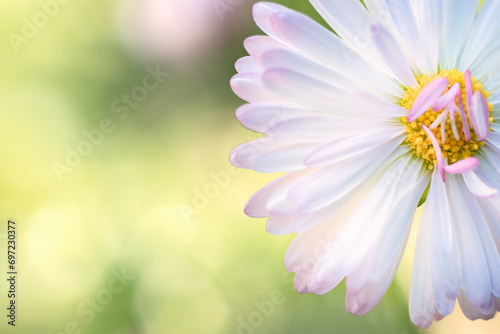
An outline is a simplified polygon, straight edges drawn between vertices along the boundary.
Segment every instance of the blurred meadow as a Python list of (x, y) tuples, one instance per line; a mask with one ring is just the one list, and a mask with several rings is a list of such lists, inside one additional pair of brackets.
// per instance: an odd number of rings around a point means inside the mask
[[(349, 315), (344, 308), (344, 284), (324, 296), (300, 295), (293, 290), (293, 276), (285, 271), (283, 260), (287, 246), (294, 236), (276, 237), (265, 232), (265, 219), (250, 219), (243, 214), (244, 204), (255, 191), (277, 176), (233, 169), (227, 162), (230, 149), (258, 136), (240, 126), (233, 112), (242, 103), (228, 87), (235, 61), (246, 54), (242, 44), (245, 37), (260, 33), (251, 18), (251, 0), (123, 0), (117, 1), (45, 0), (1, 1), (0, 6), (0, 103), (2, 148), (0, 152), (0, 303), (2, 311), (0, 333), (81, 334), (145, 334), (362, 333), (411, 334), (421, 332), (408, 320), (408, 300), (412, 254), (412, 242), (394, 284), (377, 308), (362, 318)], [(16, 327), (7, 325), (7, 219), (17, 222), (17, 266)], [(499, 321), (469, 323), (457, 308), (452, 315), (423, 333), (498, 333)], [(307, 0), (281, 0), (283, 4), (321, 20)]]

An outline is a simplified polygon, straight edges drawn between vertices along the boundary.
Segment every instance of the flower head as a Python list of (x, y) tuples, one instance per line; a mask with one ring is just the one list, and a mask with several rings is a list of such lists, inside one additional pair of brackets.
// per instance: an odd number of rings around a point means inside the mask
[(416, 208), (425, 201), (417, 242), (410, 295), (410, 317), (422, 329), (449, 314), (458, 300), (465, 315), (471, 319), (490, 319), (500, 308), (500, 198), (497, 191), (500, 185), (500, 71), (498, 42), (500, 2), (471, 0), (458, 4), (451, 0), (365, 0), (364, 4), (351, 0), (309, 0), (336, 33), (335, 34), (304, 15), (275, 4), (259, 2), (254, 8), (255, 22), (269, 36), (253, 36), (244, 41), (249, 55), (236, 63), (238, 73), (231, 82), (234, 93), (250, 103), (237, 109), (237, 117), (244, 126), (266, 136), (235, 148), (229, 157), (234, 165), (262, 172), (288, 172), (257, 192), (248, 203), (244, 211), (251, 217), (268, 217), (267, 230), (275, 234), (298, 233), (287, 252), (285, 262), (287, 269), (295, 274), (295, 288), (300, 292), (327, 293), (345, 279), (347, 288), (346, 305), (349, 312), (359, 315), (369, 312), (380, 300), (392, 282), (404, 252)]

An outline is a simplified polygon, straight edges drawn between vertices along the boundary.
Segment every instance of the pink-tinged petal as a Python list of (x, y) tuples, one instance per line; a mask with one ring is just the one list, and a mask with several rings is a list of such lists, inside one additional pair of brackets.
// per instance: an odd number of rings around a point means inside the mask
[(300, 170), (305, 168), (303, 161), (308, 154), (318, 146), (317, 144), (301, 143), (282, 143), (274, 141), (270, 138), (264, 137), (243, 144), (233, 149), (230, 155), (230, 162), (235, 166), (240, 168), (251, 169), (264, 173), (269, 173)]
[(263, 187), (256, 192), (249, 200), (246, 205), (244, 209), (245, 214), (250, 217), (257, 218), (261, 218), (268, 217), (269, 213), (266, 208), (266, 204), (269, 198), (274, 194), (279, 191), (293, 184), (299, 179), (304, 176), (310, 174), (313, 170), (304, 170), (300, 171), (288, 173), (274, 180)]
[(254, 20), (260, 29), (270, 36), (274, 37), (275, 33), (270, 21), (272, 16), (278, 13), (293, 13), (295, 12), (283, 6), (274, 3), (264, 2), (258, 2), (253, 7), (253, 14)]
[(471, 193), (478, 197), (485, 198), (493, 197), (498, 194), (498, 190), (490, 187), (483, 182), (477, 175), (474, 171), (468, 171), (470, 172), (463, 173), (463, 177), (466, 184)]
[(243, 57), (238, 60), (235, 64), (235, 67), (238, 73), (257, 73), (262, 72), (262, 68), (258, 65), (252, 57), (248, 56), (247, 57)]
[(410, 123), (414, 121), (421, 115), (425, 113), (434, 103), (445, 91), (448, 85), (448, 79), (443, 77), (438, 77), (430, 82), (421, 90), (408, 114), (407, 118)]
[(455, 103), (456, 96), (461, 93), (460, 92), (460, 85), (459, 83), (455, 83), (449, 90), (434, 102), (432, 106), (432, 110), (437, 111), (444, 109), (447, 106), (451, 103)]
[(484, 98), (482, 93), (480, 91), (476, 91), (473, 96), (472, 105), (472, 118), (474, 118), (475, 130), (481, 141), (483, 141), (487, 138), (489, 130), (489, 115), (488, 106)]
[(268, 220), (266, 226), (266, 231), (271, 234), (278, 235), (285, 235), (291, 233), (291, 225), (294, 218), (293, 216), (271, 216)]
[(459, 111), (462, 122), (464, 135), (465, 135), (466, 142), (468, 142), (471, 140), (471, 136), (470, 129), (467, 119), (467, 117), (462, 100), (461, 96), (458, 100), (459, 104), (459, 107), (458, 111)]
[(310, 276), (311, 270), (303, 270), (305, 271), (300, 271), (296, 273), (294, 280), (294, 287), (298, 293), (303, 294), (310, 293), (309, 288), (308, 290), (307, 283), (308, 281)]
[(464, 292), (462, 291), (458, 298), (459, 303), (462, 311), (465, 316), (470, 320), (476, 320), (480, 319), (487, 320), (492, 319), (495, 315), (497, 310), (493, 310), (493, 306), (491, 313), (486, 315), (480, 311), (477, 307), (472, 304), (466, 296)]
[(246, 73), (244, 74), (238, 74), (234, 76), (231, 80), (230, 84), (233, 91), (237, 96), (246, 101), (251, 103), (256, 102), (267, 102), (280, 101), (276, 96), (270, 93), (267, 89), (263, 87), (261, 80), (260, 75), (255, 73)]
[(445, 182), (445, 174), (443, 161), (442, 152), (441, 148), (436, 138), (433, 133), (428, 127), (423, 124), (421, 124), (422, 129), (423, 129), (431, 141), (432, 144), (435, 151), (437, 161), (437, 165), (443, 182)]
[(269, 50), (282, 49), (288, 49), (287, 47), (272, 38), (268, 36), (256, 35), (257, 36), (252, 36), (245, 39), (244, 43), (243, 43), (246, 50), (252, 57), (257, 54), (261, 54)]
[(355, 51), (336, 35), (321, 25), (305, 15), (294, 12), (281, 12), (272, 16), (270, 19), (273, 30), (273, 37), (294, 50), (300, 50), (300, 54), (324, 66), (334, 70), (355, 81), (362, 87), (384, 97), (395, 96), (399, 96), (403, 91), (395, 82), (375, 68), (359, 54)]
[(449, 166), (445, 166), (445, 172), (449, 174), (460, 174), (472, 171), (478, 166), (479, 166), (479, 161), (478, 159), (474, 157), (469, 157), (471, 158), (464, 159), (457, 162)]
[(236, 110), (236, 117), (243, 126), (253, 131), (264, 133), (270, 128), (279, 123), (298, 118), (315, 118), (323, 115), (312, 110), (296, 107), (290, 104), (280, 103), (253, 103), (243, 105)]

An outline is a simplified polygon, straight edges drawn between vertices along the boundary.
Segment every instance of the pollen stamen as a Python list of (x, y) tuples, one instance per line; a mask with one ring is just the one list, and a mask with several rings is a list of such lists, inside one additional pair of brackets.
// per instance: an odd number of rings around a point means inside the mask
[(450, 171), (461, 170), (474, 166), (474, 160), (461, 163), (453, 166), (458, 162), (468, 159), (484, 144), (484, 140), (490, 131), (489, 125), (494, 121), (490, 114), (494, 106), (486, 101), (490, 93), (483, 89), (482, 83), (475, 82), (475, 78), (470, 76), (470, 71), (461, 72), (453, 68), (453, 70), (441, 70), (438, 75), (425, 75), (417, 79), (419, 86), (415, 89), (409, 87), (400, 105), (409, 110), (407, 117), (402, 117), (407, 135), (406, 142), (414, 152), (415, 156), (421, 158), (427, 162), (427, 167), (430, 171), (437, 165), (444, 180), (444, 172), (448, 166)]

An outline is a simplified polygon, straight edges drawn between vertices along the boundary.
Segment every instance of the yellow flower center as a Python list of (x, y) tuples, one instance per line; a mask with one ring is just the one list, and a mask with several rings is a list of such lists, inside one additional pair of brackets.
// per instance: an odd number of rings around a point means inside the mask
[[(448, 79), (448, 86), (442, 95), (449, 91), (456, 82), (461, 86), (454, 100), (453, 107), (449, 106), (438, 110), (432, 107), (422, 114), (414, 122), (409, 122), (407, 117), (401, 117), (402, 121), (405, 125), (407, 136), (405, 143), (409, 145), (414, 154), (428, 162), (428, 169), (433, 169), (438, 162), (435, 150), (431, 140), (422, 127), (424, 125), (431, 130), (441, 148), (443, 159), (449, 164), (471, 157), (484, 143), (478, 136), (473, 125), (471, 114), (471, 101), (467, 101), (466, 88), (466, 76), (456, 69), (451, 70), (441, 70), (438, 75), (424, 75), (418, 78), (419, 87), (415, 90), (409, 87), (400, 104), (406, 109), (411, 110), (422, 89), (430, 82), (437, 77), (442, 77)], [(471, 82), (472, 93), (480, 92), (485, 100), (490, 96), (489, 92), (483, 89), (483, 85), (472, 77)], [(494, 105), (487, 103), (489, 123), (494, 122), (491, 113)], [(467, 120), (462, 121), (458, 106), (463, 106)], [(465, 134), (470, 131), (469, 139)]]

